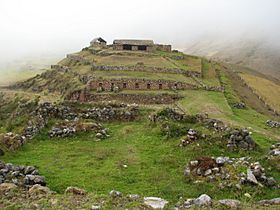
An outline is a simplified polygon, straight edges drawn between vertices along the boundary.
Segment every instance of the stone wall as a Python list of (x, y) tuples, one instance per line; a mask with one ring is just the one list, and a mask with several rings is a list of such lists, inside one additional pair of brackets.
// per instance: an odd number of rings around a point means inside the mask
[(113, 66), (99, 65), (93, 64), (92, 66), (92, 70), (111, 71), (142, 71), (160, 73), (164, 73), (179, 74), (183, 74), (187, 76), (189, 76), (200, 77), (201, 75), (199, 72), (189, 71), (177, 68), (172, 68), (156, 67), (141, 65), (139, 64), (127, 66)]
[(120, 101), (118, 102), (133, 104), (131, 103), (144, 104), (171, 104), (180, 99), (182, 97), (176, 94), (159, 94), (155, 95), (151, 94), (127, 94), (123, 93), (113, 94), (90, 94), (89, 92), (79, 91), (78, 91), (74, 93), (68, 98), (68, 100), (84, 102), (102, 102), (107, 101), (105, 102), (112, 101)]
[(129, 90), (165, 90), (176, 89), (180, 90), (185, 89), (197, 89), (197, 86), (191, 84), (173, 81), (161, 80), (156, 80), (134, 79), (111, 79), (107, 80), (101, 79), (94, 79), (88, 82), (88, 88), (92, 90), (97, 90), (101, 88), (106, 91), (110, 91), (117, 87), (122, 90), (128, 89)]
[(155, 50), (163, 51), (167, 52), (171, 52), (172, 48), (171, 45), (155, 44), (157, 45), (154, 45)]

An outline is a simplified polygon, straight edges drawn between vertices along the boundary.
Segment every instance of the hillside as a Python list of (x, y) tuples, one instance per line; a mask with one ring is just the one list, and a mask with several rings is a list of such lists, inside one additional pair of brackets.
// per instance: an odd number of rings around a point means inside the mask
[(280, 52), (278, 48), (268, 43), (263, 40), (251, 39), (242, 38), (235, 40), (229, 40), (225, 38), (218, 39), (212, 38), (206, 38), (199, 41), (191, 43), (184, 49), (184, 52), (200, 56), (204, 56), (208, 58), (242, 66), (248, 67), (257, 71), (265, 75), (267, 75), (280, 79)]
[(94, 43), (78, 52), (69, 54), (62, 60), (39, 75), (1, 90), (0, 99), (0, 165), (6, 171), (2, 179), (11, 185), (0, 185), (0, 208), (79, 209), (152, 209), (154, 204), (169, 209), (201, 208), (228, 209), (230, 205), (225, 199), (234, 199), (233, 203), (239, 208), (250, 209), (265, 209), (267, 204), (272, 209), (277, 209), (279, 201), (270, 200), (279, 196), (279, 143), (280, 138), (279, 107), (280, 95), (275, 94), (280, 87), (278, 83), (250, 72), (242, 73), (237, 67), (196, 56), (188, 55), (176, 50), (169, 51), (168, 45), (160, 45), (149, 51), (141, 45), (140, 50), (122, 50), (113, 45), (108, 45), (100, 38)]

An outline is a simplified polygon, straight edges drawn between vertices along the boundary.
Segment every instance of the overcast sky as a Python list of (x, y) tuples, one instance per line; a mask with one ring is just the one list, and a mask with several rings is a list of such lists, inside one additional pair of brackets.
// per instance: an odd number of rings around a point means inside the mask
[(110, 42), (115, 38), (138, 38), (153, 39), (159, 43), (170, 43), (179, 48), (183, 48), (193, 40), (209, 36), (233, 38), (241, 36), (260, 37), (271, 42), (277, 41), (280, 36), (280, 0), (275, 0), (101, 0), (0, 0), (0, 64), (23, 56), (35, 54), (39, 55), (50, 54), (57, 54), (61, 55), (78, 50), (84, 47), (95, 37), (100, 36)]

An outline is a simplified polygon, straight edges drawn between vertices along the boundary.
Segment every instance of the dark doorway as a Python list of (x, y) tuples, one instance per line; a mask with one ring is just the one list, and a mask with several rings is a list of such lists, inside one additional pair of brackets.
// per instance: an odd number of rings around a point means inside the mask
[(159, 84), (159, 89), (162, 89), (162, 84)]
[(132, 45), (123, 45), (123, 50), (132, 50)]
[(147, 84), (147, 89), (151, 89), (151, 84)]
[(111, 90), (114, 90), (114, 83), (111, 83)]
[(139, 87), (139, 83), (135, 83), (135, 88), (138, 89)]
[(123, 83), (123, 88), (127, 88), (127, 83)]
[(147, 46), (141, 46), (143, 45), (139, 46), (138, 45), (138, 50), (141, 51), (146, 51), (147, 50)]

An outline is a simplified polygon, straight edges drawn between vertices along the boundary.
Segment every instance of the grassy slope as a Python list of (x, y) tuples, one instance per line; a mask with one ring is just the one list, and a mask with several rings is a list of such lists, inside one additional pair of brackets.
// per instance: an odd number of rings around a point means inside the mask
[(264, 78), (263, 78), (245, 73), (240, 73), (241, 78), (252, 88), (256, 91), (258, 95), (265, 99), (269, 105), (270, 105), (277, 110), (280, 111), (280, 86), (273, 82)]
[(175, 81), (184, 82), (192, 84), (197, 84), (191, 77), (187, 77), (183, 75), (179, 74), (174, 74), (154, 73), (150, 72), (132, 71), (93, 71), (93, 74), (97, 77), (107, 78), (111, 79), (126, 78), (138, 78), (142, 79), (159, 80), (171, 80)]

